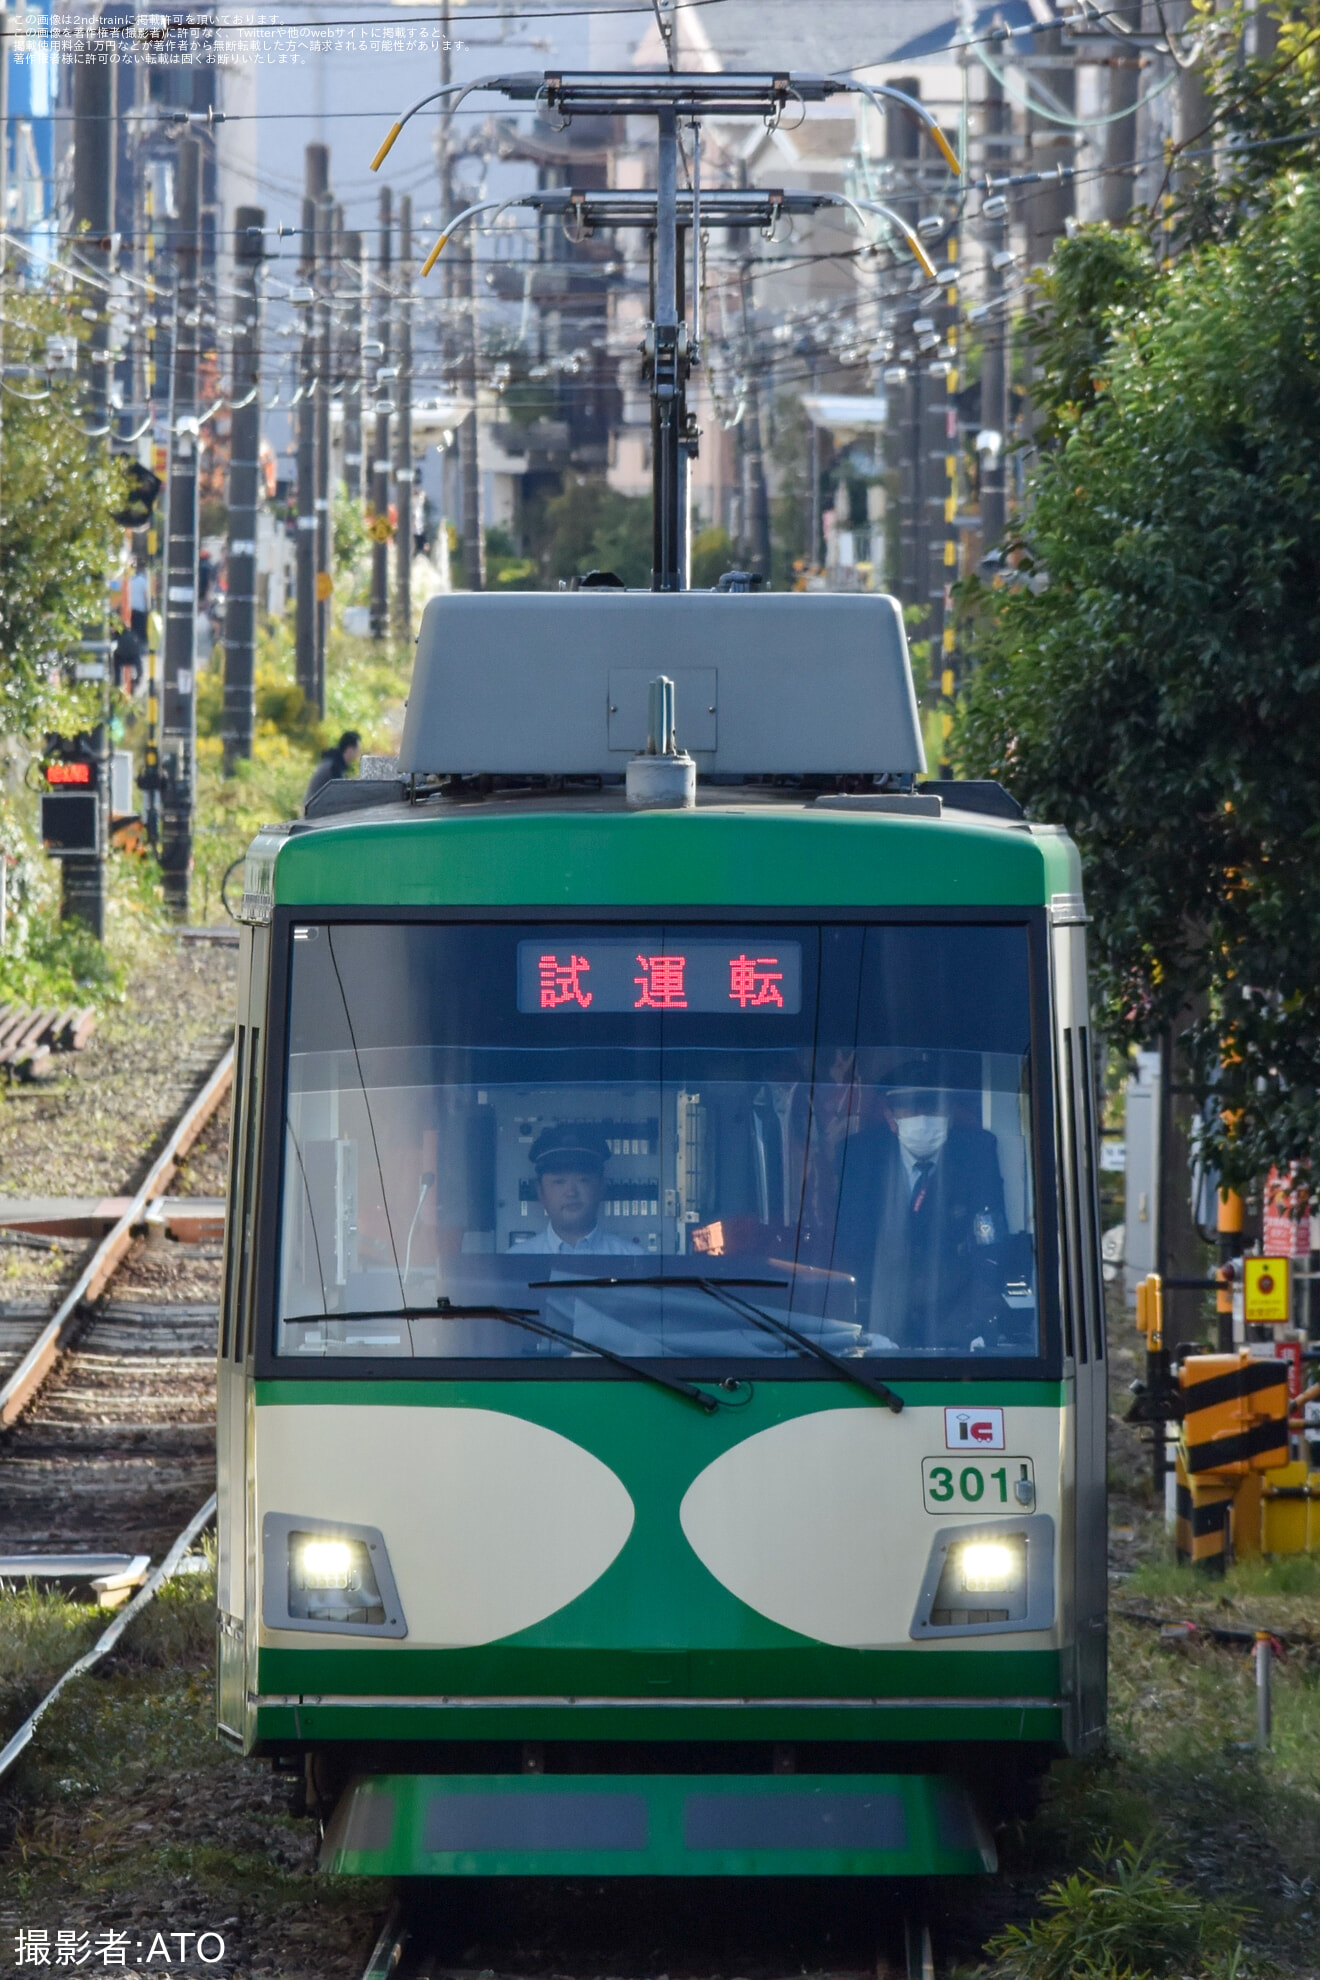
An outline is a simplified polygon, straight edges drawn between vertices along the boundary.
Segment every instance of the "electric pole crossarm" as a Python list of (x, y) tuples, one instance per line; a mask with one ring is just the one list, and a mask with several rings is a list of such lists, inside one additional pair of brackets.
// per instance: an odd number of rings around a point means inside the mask
[[(934, 280), (936, 271), (918, 235), (892, 208), (878, 201), (858, 201), (838, 193), (776, 188), (716, 189), (700, 193), (700, 225), (730, 229), (771, 229), (781, 216), (801, 217), (840, 207), (852, 213), (866, 232), (865, 214), (875, 213), (898, 231), (927, 277)], [(572, 219), (581, 230), (634, 227), (649, 230), (656, 228), (660, 195), (651, 189), (578, 190), (571, 188), (554, 188), (474, 203), (449, 219), (420, 269), (422, 277), (430, 273), (445, 246), (463, 225), (481, 216), (519, 208)], [(697, 204), (692, 190), (675, 188), (673, 205), (676, 225), (692, 227)]]
[(618, 116), (655, 114), (663, 110), (680, 117), (756, 116), (775, 121), (788, 107), (822, 102), (840, 94), (861, 93), (881, 108), (883, 99), (892, 101), (923, 126), (955, 172), (961, 169), (956, 155), (932, 114), (918, 101), (889, 85), (868, 85), (851, 78), (785, 72), (709, 73), (621, 72), (534, 72), (482, 78), (462, 86), (450, 83), (418, 100), (395, 121), (372, 161), (372, 169), (378, 171), (407, 123), (427, 106), (446, 98), (446, 116), (452, 116), (465, 96), (486, 91), (504, 96), (509, 102), (538, 103), (567, 120), (577, 115)]
[[(701, 226), (767, 229), (781, 216), (804, 217), (838, 204), (841, 195), (785, 188), (711, 189), (703, 186), (700, 195)], [(648, 189), (609, 189), (581, 191), (569, 188), (553, 188), (522, 196), (516, 203), (531, 206), (542, 213), (569, 217), (588, 229), (634, 226), (652, 229), (656, 221), (656, 191)], [(695, 203), (692, 190), (679, 187), (674, 197), (678, 225), (692, 225)]]

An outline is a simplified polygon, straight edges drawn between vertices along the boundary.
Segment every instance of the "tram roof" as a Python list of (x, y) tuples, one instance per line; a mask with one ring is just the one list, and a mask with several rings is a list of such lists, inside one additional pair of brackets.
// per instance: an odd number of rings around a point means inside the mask
[(882, 594), (646, 593), (604, 588), (561, 593), (443, 594), (431, 599), (423, 616), (399, 757), (401, 774), (434, 776), (619, 776), (646, 743), (649, 685), (660, 674), (675, 681), (678, 744), (695, 758), (699, 776), (913, 776), (927, 767), (900, 606)]
[(629, 811), (622, 793), (561, 794), (530, 790), (472, 801), (436, 796), (412, 806), (402, 800), (263, 830), (249, 850), (243, 919), (267, 920), (274, 905), (379, 908), (425, 912), (428, 907), (599, 913), (697, 908), (793, 909), (935, 908), (975, 914), (978, 909), (1049, 906), (1060, 919), (1081, 919), (1081, 879), (1077, 851), (1063, 830), (945, 809), (941, 813), (839, 808), (839, 799), (721, 789), (699, 792), (695, 810), (660, 812)]

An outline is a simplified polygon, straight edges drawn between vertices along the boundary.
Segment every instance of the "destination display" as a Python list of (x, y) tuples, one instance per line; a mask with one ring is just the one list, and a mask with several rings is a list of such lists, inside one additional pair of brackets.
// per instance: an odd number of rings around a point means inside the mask
[(517, 951), (518, 1011), (529, 1014), (584, 1013), (614, 1014), (631, 1011), (676, 1011), (795, 1015), (801, 1010), (802, 952), (801, 943), (695, 939), (656, 954), (635, 939), (606, 938), (584, 942), (521, 941)]

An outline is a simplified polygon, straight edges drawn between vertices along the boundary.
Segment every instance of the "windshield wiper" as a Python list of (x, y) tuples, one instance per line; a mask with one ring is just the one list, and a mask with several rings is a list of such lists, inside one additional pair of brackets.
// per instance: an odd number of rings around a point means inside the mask
[(779, 1280), (736, 1278), (710, 1279), (702, 1275), (668, 1275), (633, 1277), (605, 1277), (529, 1282), (529, 1289), (587, 1287), (606, 1288), (631, 1286), (670, 1289), (682, 1286), (697, 1286), (736, 1314), (774, 1337), (789, 1341), (834, 1370), (839, 1377), (863, 1389), (896, 1414), (903, 1410), (904, 1402), (885, 1382), (838, 1356), (786, 1322), (777, 1319), (730, 1288), (784, 1288), (788, 1282)]
[(360, 1321), (386, 1318), (411, 1319), (493, 1319), (514, 1325), (568, 1347), (572, 1351), (585, 1351), (615, 1364), (638, 1379), (660, 1386), (698, 1404), (709, 1415), (720, 1409), (722, 1400), (680, 1377), (666, 1375), (602, 1345), (578, 1337), (541, 1320), (535, 1311), (495, 1305), (453, 1305), (443, 1298), (433, 1307), (380, 1309), (372, 1311), (318, 1316), (330, 1321)]

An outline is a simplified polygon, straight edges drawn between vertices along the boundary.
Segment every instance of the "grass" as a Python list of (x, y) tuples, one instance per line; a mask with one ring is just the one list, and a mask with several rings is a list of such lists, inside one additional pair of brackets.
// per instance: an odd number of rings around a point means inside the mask
[[(1005, 1881), (1022, 1899), (1017, 1935), (1002, 1930), (987, 1947), (993, 1979), (1140, 1980), (1140, 1976), (1318, 1975), (1320, 1965), (1320, 1650), (1299, 1644), (1275, 1667), (1273, 1745), (1256, 1753), (1254, 1672), (1248, 1646), (1220, 1645), (1202, 1637), (1162, 1643), (1158, 1628), (1111, 1614), (1109, 1736), (1104, 1754), (1054, 1766), (1038, 1818), (1003, 1837)], [(1170, 1620), (1320, 1634), (1320, 1558), (1304, 1556), (1241, 1560), (1218, 1579), (1178, 1565), (1150, 1482), (1146, 1450), (1125, 1422), (1128, 1378), (1134, 1369), (1128, 1315), (1111, 1313), (1113, 1412), (1110, 1445), (1111, 1527), (1114, 1558), (1126, 1564), (1111, 1581), (1112, 1606)], [(1141, 1906), (1187, 1902), (1227, 1929), (1175, 1956), (1141, 1944)], [(1096, 1935), (1113, 1926), (1110, 1949)]]
[(1083, 1868), (1052, 1884), (1041, 1897), (1043, 1915), (1024, 1926), (1010, 1925), (988, 1942), (989, 1973), (996, 1980), (1138, 1980), (1164, 1980), (1164, 1976), (1197, 1976), (1197, 1980), (1234, 1980), (1248, 1971), (1241, 1937), (1242, 1917), (1224, 1900), (1204, 1901), (1178, 1884), (1148, 1842), (1101, 1848), (1094, 1868)]
[(88, 1648), (107, 1618), (63, 1597), (58, 1591), (36, 1583), (0, 1598), (0, 1744), (11, 1735), (65, 1668)]
[[(360, 1972), (372, 1923), (385, 1908), (386, 1896), (374, 1883), (330, 1884), (315, 1874), (315, 1830), (286, 1811), (287, 1781), (222, 1749), (213, 1736), (214, 1582), (208, 1574), (175, 1582), (134, 1622), (107, 1663), (71, 1686), (43, 1721), (38, 1736), (0, 1791), (0, 1944), (8, 1951), (19, 1927), (100, 1932), (220, 1931), (227, 1943), (226, 1973), (279, 1975), (281, 1980), (337, 1980)], [(54, 1596), (0, 1595), (0, 1667), (9, 1677), (0, 1699), (0, 1726), (9, 1731), (63, 1666), (96, 1635), (107, 1620)]]
[(99, 1009), (122, 999), (130, 974), (159, 954), (171, 939), (157, 870), (153, 860), (115, 848), (107, 861), (107, 940), (102, 945), (83, 926), (59, 919), (60, 879), (57, 863), (45, 858), (37, 843), (35, 801), (30, 816), (11, 816), (8, 827), (12, 893), (10, 922), (0, 960), (0, 1003), (11, 1001), (29, 1005), (96, 1005)]

